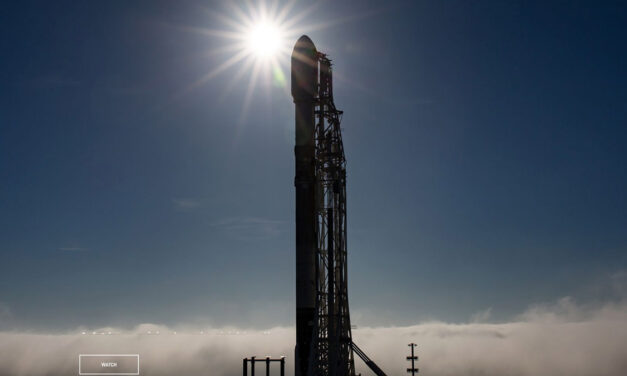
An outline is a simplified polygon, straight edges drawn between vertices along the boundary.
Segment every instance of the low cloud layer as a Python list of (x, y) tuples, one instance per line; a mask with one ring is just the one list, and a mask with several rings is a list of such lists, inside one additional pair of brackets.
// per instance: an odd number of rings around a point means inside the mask
[[(355, 342), (389, 375), (404, 375), (408, 364), (405, 358), (408, 351), (407, 342), (417, 342), (418, 348), (420, 374), (427, 376), (479, 375), (492, 376), (584, 375), (607, 376), (623, 376), (627, 374), (627, 303), (615, 303), (594, 307), (579, 306), (566, 297), (553, 305), (532, 307), (511, 322), (503, 323), (474, 322), (462, 324), (431, 322), (405, 327), (357, 328), (353, 333)], [(105, 328), (91, 331), (80, 329), (73, 333), (53, 334), (6, 332), (0, 333), (0, 375), (77, 375), (78, 353), (140, 353), (142, 375), (202, 375), (222, 376), (241, 375), (241, 358), (252, 355), (277, 357), (283, 355), (287, 356), (287, 375), (293, 374), (294, 328), (274, 328), (263, 331), (245, 331), (234, 328), (210, 329), (172, 328), (147, 324), (143, 324), (130, 331)], [(357, 371), (365, 375), (373, 374), (356, 358)], [(479, 319), (486, 319), (488, 315), (478, 315)]]
[(623, 304), (611, 304), (595, 309), (586, 309), (578, 306), (568, 299), (562, 299), (555, 305), (548, 307), (534, 307), (520, 316), (518, 321), (497, 324), (483, 323), (452, 324), (435, 322), (408, 327), (363, 329), (355, 333), (355, 341), (365, 350), (390, 374), (400, 375), (405, 373), (405, 365), (400, 356), (408, 351), (407, 343), (411, 341), (418, 343), (420, 374), (432, 376), (465, 375), (510, 375), (514, 376), (549, 375), (596, 375), (617, 376), (627, 374), (627, 306)]

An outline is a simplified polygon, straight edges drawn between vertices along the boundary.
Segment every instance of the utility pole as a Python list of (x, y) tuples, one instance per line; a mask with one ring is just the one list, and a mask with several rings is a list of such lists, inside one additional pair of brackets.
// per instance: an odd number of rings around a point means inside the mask
[(417, 345), (415, 343), (411, 343), (407, 345), (411, 347), (411, 356), (407, 356), (406, 359), (411, 362), (411, 368), (407, 368), (407, 373), (411, 373), (413, 375), (411, 376), (415, 376), (415, 374), (419, 372), (419, 368), (415, 368), (415, 361), (417, 361), (419, 357), (415, 355), (414, 350), (414, 349)]

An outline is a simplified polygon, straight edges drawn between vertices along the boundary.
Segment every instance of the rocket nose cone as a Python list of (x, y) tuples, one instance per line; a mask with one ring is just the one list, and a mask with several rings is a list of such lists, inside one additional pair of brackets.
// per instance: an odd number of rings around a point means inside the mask
[(291, 89), (292, 95), (295, 101), (304, 100), (312, 100), (315, 90), (317, 71), (317, 52), (314, 44), (308, 36), (302, 35), (295, 44), (291, 59)]
[(306, 35), (302, 35), (297, 41), (294, 46), (294, 51), (295, 53), (298, 49), (302, 54), (302, 50), (311, 51), (313, 51), (312, 52), (316, 50), (315, 46), (311, 39)]
[(309, 44), (313, 46), (313, 43), (311, 39), (306, 35), (302, 35), (297, 41), (297, 43), (305, 43)]

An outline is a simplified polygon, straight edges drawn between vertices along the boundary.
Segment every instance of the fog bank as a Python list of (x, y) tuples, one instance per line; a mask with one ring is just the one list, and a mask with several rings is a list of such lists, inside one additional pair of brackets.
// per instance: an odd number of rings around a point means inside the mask
[[(353, 331), (354, 341), (389, 375), (404, 375), (408, 364), (405, 358), (408, 352), (407, 342), (417, 342), (418, 348), (420, 374), (431, 376), (468, 375), (505, 376), (569, 375), (624, 376), (627, 372), (627, 304), (613, 303), (595, 307), (582, 307), (565, 298), (550, 306), (533, 307), (508, 323), (471, 322), (459, 324), (439, 322), (428, 322), (406, 327), (386, 327), (358, 328)], [(179, 374), (220, 376), (241, 375), (241, 358), (248, 356), (287, 356), (287, 375), (293, 374), (293, 360), (294, 328), (281, 327), (264, 330), (246, 331), (235, 328), (172, 328), (144, 323), (131, 330), (124, 331), (113, 328), (79, 329), (75, 332), (63, 334), (0, 332), (0, 375), (77, 375), (78, 353), (139, 353), (141, 375), (152, 376)], [(365, 375), (372, 373), (356, 358), (357, 371)], [(488, 315), (476, 315), (476, 320), (486, 320)]]

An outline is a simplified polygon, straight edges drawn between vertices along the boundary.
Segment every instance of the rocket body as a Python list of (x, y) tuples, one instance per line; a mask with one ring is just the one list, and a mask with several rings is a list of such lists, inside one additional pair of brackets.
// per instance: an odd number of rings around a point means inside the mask
[(310, 359), (315, 309), (316, 289), (316, 269), (315, 265), (316, 249), (316, 222), (314, 185), (315, 177), (314, 159), (315, 155), (314, 132), (315, 110), (315, 95), (317, 87), (317, 53), (313, 42), (306, 36), (302, 36), (295, 44), (291, 60), (291, 91), (295, 105), (295, 154), (296, 230), (296, 329), (295, 370), (295, 376), (307, 376)]

